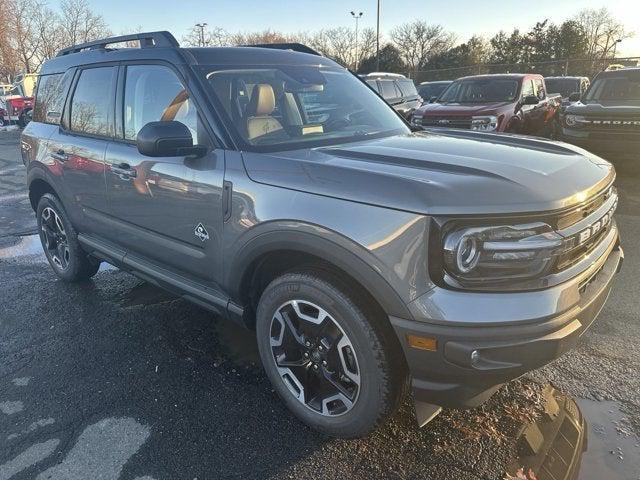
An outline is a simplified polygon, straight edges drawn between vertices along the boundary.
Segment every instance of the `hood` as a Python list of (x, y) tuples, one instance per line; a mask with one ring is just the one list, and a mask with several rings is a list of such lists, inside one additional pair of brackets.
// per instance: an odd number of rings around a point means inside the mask
[(615, 174), (612, 166), (606, 161), (579, 148), (556, 142), (537, 140), (518, 136), (443, 129), (436, 133), (421, 132), (333, 146), (268, 154), (244, 152), (243, 156), (248, 175), (253, 181), (285, 188), (423, 214), (442, 215), (515, 213), (550, 211), (577, 204), (611, 183)]
[(620, 101), (599, 101), (596, 103), (588, 103), (578, 102), (574, 103), (567, 108), (566, 112), (569, 113), (581, 115), (604, 116), (627, 116), (631, 115), (636, 116), (640, 115), (640, 101), (624, 101), (622, 105)]
[(512, 102), (493, 102), (488, 104), (465, 103), (434, 103), (423, 105), (416, 113), (428, 116), (453, 115), (459, 115), (463, 116), (496, 114), (506, 109), (514, 107)]

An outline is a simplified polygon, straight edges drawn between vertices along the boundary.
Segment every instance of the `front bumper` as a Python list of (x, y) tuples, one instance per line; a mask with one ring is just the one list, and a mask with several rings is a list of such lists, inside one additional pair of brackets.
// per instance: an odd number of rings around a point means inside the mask
[(582, 129), (571, 129), (563, 127), (560, 140), (578, 146), (594, 153), (605, 154), (615, 153), (620, 154), (636, 154), (640, 149), (640, 135), (629, 132), (603, 131), (586, 131)]
[[(548, 289), (534, 292), (500, 293), (462, 292), (436, 288), (418, 298), (410, 305), (416, 321), (391, 317), (390, 319), (403, 348), (412, 379), (414, 400), (451, 408), (475, 407), (487, 400), (501, 385), (555, 359), (576, 345), (579, 338), (597, 317), (608, 296), (615, 276), (623, 261), (623, 251), (619, 244), (617, 229), (613, 229), (609, 240), (589, 268), (569, 281)], [(428, 350), (408, 346), (408, 336), (435, 339), (435, 346)]]

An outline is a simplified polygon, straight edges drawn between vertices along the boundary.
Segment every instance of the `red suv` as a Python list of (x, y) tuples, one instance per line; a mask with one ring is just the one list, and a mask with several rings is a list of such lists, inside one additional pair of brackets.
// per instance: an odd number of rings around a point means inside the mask
[(414, 125), (429, 127), (442, 127), (501, 132), (509, 132), (554, 137), (559, 130), (557, 116), (561, 101), (560, 95), (548, 95), (546, 89), (543, 76), (535, 74), (500, 74), (463, 77), (453, 82), (441, 95), (435, 103), (425, 104), (414, 112), (412, 119)]

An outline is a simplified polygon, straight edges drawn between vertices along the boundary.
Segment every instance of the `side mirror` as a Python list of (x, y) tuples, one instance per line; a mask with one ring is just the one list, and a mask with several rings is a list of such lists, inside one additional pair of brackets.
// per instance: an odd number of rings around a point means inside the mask
[(430, 97), (429, 103), (434, 103), (437, 99), (439, 97), (435, 96), (431, 96), (433, 97)]
[(190, 131), (183, 123), (175, 121), (158, 121), (148, 123), (142, 127), (137, 136), (137, 147), (139, 152), (143, 155), (151, 157), (168, 157), (185, 156), (202, 157), (206, 152), (206, 147), (193, 145), (193, 139)]
[(522, 101), (522, 105), (536, 105), (540, 102), (539, 101), (538, 97), (534, 95), (529, 95), (524, 97)]
[(580, 101), (581, 97), (581, 94), (578, 92), (573, 92), (569, 97), (569, 101), (572, 102), (576, 102)]

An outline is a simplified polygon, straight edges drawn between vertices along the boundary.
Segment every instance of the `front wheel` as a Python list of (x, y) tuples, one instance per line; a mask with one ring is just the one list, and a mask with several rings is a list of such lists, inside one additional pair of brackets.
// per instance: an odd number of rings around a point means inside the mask
[(306, 424), (325, 434), (347, 438), (363, 436), (389, 416), (397, 407), (402, 396), (406, 373), (397, 341), (381, 326), (382, 319), (369, 312), (365, 314), (356, 297), (337, 277), (311, 272), (288, 273), (271, 282), (265, 290), (258, 305), (256, 327), (260, 356), (266, 372), (275, 389), (291, 411)]

